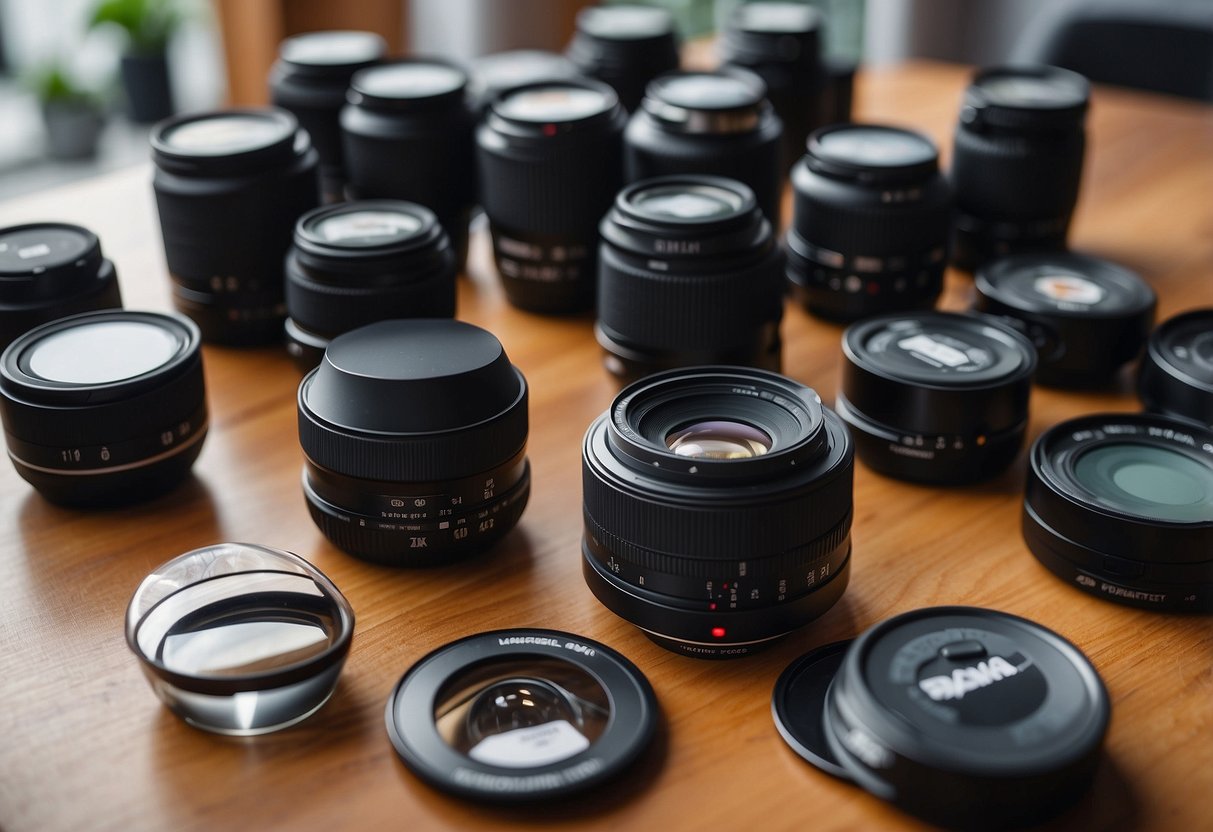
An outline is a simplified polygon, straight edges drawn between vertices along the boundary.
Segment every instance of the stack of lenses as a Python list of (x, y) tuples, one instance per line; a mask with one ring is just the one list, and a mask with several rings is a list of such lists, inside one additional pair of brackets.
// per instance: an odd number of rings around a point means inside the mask
[(348, 181), (347, 191), (350, 199), (398, 199), (421, 204), (433, 211), (447, 232), (462, 264), (466, 255), (469, 215), (477, 197), (473, 141), (474, 121), (466, 99), (467, 75), (461, 68), (442, 60), (417, 58), (392, 62), (358, 72), (352, 79), (347, 104), (340, 116)]
[(179, 116), (160, 123), (152, 131), (153, 159), (156, 169), (153, 180), (168, 268), (174, 284), (173, 304), (197, 323), (205, 341), (233, 345), (280, 342), (285, 315), (283, 263), (298, 217), (318, 204), (317, 153), (292, 114), (276, 109), (220, 111)]
[(0, 229), (0, 351), (21, 334), (44, 322), (86, 311), (123, 306), (113, 262), (103, 257), (99, 241), (95, 234), (82, 227), (59, 223), (36, 223)]
[(939, 171), (937, 149), (925, 135), (899, 128), (873, 125), (838, 125), (815, 131), (809, 142), (807, 155), (793, 168), (794, 212), (786, 240), (788, 256), (787, 276), (796, 295), (814, 315), (849, 322), (880, 313), (932, 307), (942, 290), (952, 206), (951, 190)]
[(1052, 67), (991, 68), (978, 73), (965, 92), (955, 137), (951, 175), (957, 206), (954, 255), (956, 265), (969, 271), (989, 259), (1022, 253), (1065, 249), (1070, 220), (1078, 197), (1085, 146), (1084, 121), (1089, 99), (1089, 83), (1077, 73)]
[(780, 152), (783, 125), (767, 98), (763, 79), (745, 70), (732, 69), (715, 72), (676, 72), (659, 77), (649, 84), (642, 105), (634, 114), (625, 131), (625, 172), (627, 181), (633, 182), (658, 176), (678, 174), (707, 174), (737, 179), (751, 188), (772, 227), (779, 228), (783, 175)]
[(599, 81), (542, 81), (508, 90), (495, 100), (477, 132), (482, 205), (490, 223), (496, 263), (509, 301), (517, 307), (537, 312), (564, 313), (584, 310), (594, 303), (598, 225), (622, 183), (621, 136), (626, 116), (613, 89)]
[(566, 53), (569, 59), (581, 73), (609, 84), (616, 92), (623, 107), (630, 112), (636, 109), (644, 95), (646, 86), (654, 77), (679, 68), (678, 41), (671, 16), (665, 9), (647, 6), (611, 5), (583, 9), (577, 16), (575, 33)]
[(385, 200), (355, 202), (316, 209), (300, 218), (286, 264), (287, 279), (286, 296), (289, 317), (286, 323), (287, 347), (301, 369), (307, 371), (319, 363), (332, 337), (372, 322), (394, 318), (452, 317), (455, 311), (457, 264), (449, 240), (433, 213), (420, 205), (399, 201)]
[(344, 179), (342, 147), (339, 114), (346, 101), (346, 92), (353, 74), (382, 60), (386, 53), (386, 44), (377, 34), (360, 31), (319, 31), (298, 35), (284, 40), (279, 48), (279, 58), (271, 69), (269, 80), (271, 103), (291, 112), (310, 136), (320, 158), (320, 177), (326, 201), (341, 200)]
[(656, 178), (625, 187), (601, 224), (597, 336), (606, 353), (606, 368), (626, 382), (660, 370), (703, 364), (739, 364), (777, 371), (781, 368), (779, 325), (782, 315), (783, 255), (749, 188), (738, 182), (718, 177), (685, 175)]
[(468, 66), (470, 76), (468, 89), (473, 111), (482, 115), (495, 98), (507, 89), (540, 81), (556, 81), (575, 80), (582, 77), (576, 66), (564, 56), (557, 53), (541, 50), (510, 50), (479, 57)]
[(1146, 353), (1141, 363), (1138, 391), (1146, 410), (1196, 422), (1213, 428), (1213, 309), (1200, 309), (1175, 316), (1164, 322), (1150, 335)]

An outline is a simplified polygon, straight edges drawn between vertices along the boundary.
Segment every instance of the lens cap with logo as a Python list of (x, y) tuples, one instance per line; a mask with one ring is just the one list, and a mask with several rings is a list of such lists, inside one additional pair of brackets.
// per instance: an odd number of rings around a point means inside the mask
[(1108, 383), (1119, 369), (1139, 355), (1153, 322), (1156, 305), (1156, 294), (1137, 274), (1115, 263), (1074, 253), (1026, 254), (999, 260), (979, 269), (975, 276), (977, 310), (1009, 319), (1033, 341), (1039, 357), (1036, 382), (1059, 387), (1090, 386)]
[(1195, 421), (1213, 428), (1213, 308), (1193, 310), (1173, 317), (1160, 324), (1150, 336), (1146, 353), (1141, 364), (1138, 392), (1145, 408), (1150, 411)]
[(389, 699), (385, 717), (390, 740), (406, 766), (421, 779), (442, 790), (472, 800), (518, 803), (549, 799), (591, 789), (623, 772), (651, 743), (657, 722), (657, 702), (647, 679), (629, 660), (602, 644), (570, 633), (543, 629), (517, 629), (482, 633), (453, 642), (425, 656), (404, 674)]
[(965, 607), (938, 607), (911, 611), (875, 625), (853, 642), (827, 645), (805, 655), (788, 667), (775, 684), (772, 706), (777, 729), (797, 754), (824, 771), (851, 781), (904, 810), (935, 823), (968, 828), (1006, 827), (1043, 819), (1077, 798), (1092, 781), (1110, 714), (1109, 698), (1098, 674), (1087, 658), (1064, 638), (1034, 622), (994, 610)]

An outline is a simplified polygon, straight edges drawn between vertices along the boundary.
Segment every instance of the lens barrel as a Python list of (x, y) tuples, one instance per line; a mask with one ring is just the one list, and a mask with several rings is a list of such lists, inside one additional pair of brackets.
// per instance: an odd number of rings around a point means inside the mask
[(795, 295), (811, 313), (833, 320), (852, 321), (882, 313), (932, 307), (942, 290), (952, 209), (952, 192), (938, 168), (938, 152), (929, 138), (916, 132), (888, 126), (855, 124), (832, 126), (816, 131), (809, 140), (807, 153), (792, 171), (793, 218), (785, 240), (788, 257), (787, 276)]
[(104, 257), (97, 236), (85, 228), (62, 223), (34, 223), (0, 229), (0, 351), (21, 334), (42, 323), (91, 310), (123, 307), (114, 264)]
[(292, 114), (273, 108), (216, 111), (178, 116), (156, 124), (152, 132), (153, 182), (175, 307), (195, 321), (205, 341), (229, 345), (271, 344), (280, 341), (285, 313), (283, 264), (297, 217), (319, 204), (316, 151)]
[(995, 319), (939, 312), (882, 316), (853, 324), (842, 335), (843, 367), (835, 409), (852, 430), (860, 459), (873, 470), (894, 478), (930, 484), (964, 484), (992, 478), (1010, 466), (1021, 447), (1027, 425), (1029, 393), (1037, 361), (1035, 349), (1025, 337)]
[(113, 309), (80, 314), (44, 324), (17, 338), (0, 357), (0, 414), (10, 457), (19, 475), (50, 501), (68, 506), (106, 506), (158, 496), (182, 482), (200, 451), (208, 426), (199, 330), (190, 320), (174, 315)]
[(1029, 549), (1047, 569), (1082, 591), (1126, 605), (1171, 612), (1213, 612), (1213, 431), (1194, 424), (1154, 414), (1098, 414), (1065, 421), (1042, 434), (1032, 446), (1023, 513), (1023, 534)]
[(301, 380), (298, 397), (300, 442), (305, 455), (303, 489), (313, 521), (335, 546), (360, 558), (390, 565), (441, 565), (487, 548), (514, 527), (526, 504), (530, 488), (529, 464), (525, 454), (527, 431), (527, 385), (521, 373), (510, 363), (499, 341), (489, 332), (461, 322), (439, 319), (377, 321), (332, 340), (320, 365)]
[(955, 135), (951, 177), (956, 196), (954, 264), (970, 271), (987, 260), (1021, 253), (1064, 250), (1070, 221), (1078, 197), (1085, 146), (1084, 121), (1089, 99), (1089, 82), (1079, 74), (1054, 67), (999, 67), (980, 71), (966, 90)]
[(601, 225), (597, 337), (605, 352), (605, 367), (622, 380), (631, 381), (661, 370), (706, 364), (739, 364), (777, 371), (781, 366), (779, 324), (782, 316), (783, 255), (749, 187), (722, 177), (683, 175), (656, 178), (624, 187)]
[(589, 428), (583, 444), (583, 491), (584, 503), (583, 574), (592, 592), (608, 609), (642, 629), (654, 642), (673, 651), (700, 658), (729, 658), (748, 654), (827, 611), (841, 595), (849, 578), (853, 456), (847, 429), (810, 388), (774, 373), (737, 367), (702, 367), (656, 374), (627, 387)]
[(494, 101), (477, 131), (478, 162), (481, 179), (481, 202), (490, 223), (495, 259), (508, 300), (515, 306), (535, 312), (566, 313), (588, 309), (594, 302), (597, 265), (598, 224), (622, 184), (621, 136), (626, 116), (613, 89), (595, 80), (538, 82), (509, 89)]
[(566, 51), (567, 57), (582, 74), (609, 84), (616, 92), (623, 107), (629, 112), (636, 110), (645, 94), (646, 86), (654, 77), (679, 68), (679, 44), (672, 17), (665, 9), (648, 6), (627, 5), (589, 6), (577, 13), (575, 33)]
[(1205, 426), (1213, 427), (1213, 309), (1199, 309), (1175, 316), (1161, 323), (1150, 336), (1146, 352), (1141, 363), (1138, 388), (1139, 396), (1147, 410), (1183, 419), (1189, 419)]
[(521, 49), (494, 53), (477, 58), (469, 64), (469, 94), (474, 112), (483, 116), (494, 99), (508, 89), (541, 81), (556, 81), (579, 80), (584, 77), (569, 59), (558, 53), (542, 50)]

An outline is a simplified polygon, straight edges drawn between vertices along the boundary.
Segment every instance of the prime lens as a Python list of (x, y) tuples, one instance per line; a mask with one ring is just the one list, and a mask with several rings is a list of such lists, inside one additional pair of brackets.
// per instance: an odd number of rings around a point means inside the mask
[(1150, 334), (1146, 352), (1141, 362), (1138, 389), (1143, 404), (1147, 410), (1193, 421), (1213, 428), (1213, 309), (1198, 309), (1175, 316), (1163, 322)]
[(276, 109), (214, 111), (178, 116), (159, 123), (152, 130), (153, 182), (175, 307), (197, 323), (205, 341), (233, 345), (264, 344), (280, 341), (285, 312), (283, 264), (297, 218), (320, 202), (317, 175), (318, 154), (292, 114)]
[(483, 114), (495, 98), (507, 89), (540, 81), (551, 81), (578, 80), (583, 76), (571, 61), (561, 54), (543, 50), (521, 49), (494, 53), (477, 58), (469, 64), (469, 95), (474, 113)]
[(0, 351), (20, 335), (38, 325), (59, 318), (87, 311), (123, 306), (113, 263), (104, 257), (97, 236), (85, 228), (62, 223), (34, 223), (0, 229)]
[(778, 371), (781, 364), (780, 324), (783, 302), (783, 255), (751, 191), (742, 183), (718, 177), (685, 175), (654, 178), (623, 188), (601, 225), (597, 337), (604, 350), (607, 370), (627, 382), (661, 370), (706, 364), (736, 364)]
[(662, 647), (697, 658), (727, 658), (748, 654), (827, 611), (841, 595), (849, 578), (853, 456), (847, 429), (810, 388), (772, 372), (735, 367), (700, 367), (657, 374), (626, 387), (589, 429), (582, 446), (584, 506), (583, 573), (592, 592), (608, 609), (637, 626)]
[(189, 320), (176, 315), (116, 310), (83, 313), (44, 324), (17, 338), (0, 357), (0, 414), (10, 457), (18, 473), (51, 502), (76, 506), (115, 505), (161, 495), (184, 479), (202, 447), (208, 425), (199, 331)]
[(1078, 589), (1115, 602), (1161, 611), (1213, 611), (1213, 431), (1201, 426), (1154, 414), (1099, 414), (1062, 422), (1041, 435), (1032, 447), (1024, 502), (1023, 531), (1028, 548), (1046, 568)]
[(626, 116), (614, 91), (606, 84), (588, 79), (538, 82), (507, 90), (493, 102), (477, 132), (482, 205), (489, 220), (496, 263), (508, 300), (517, 307), (537, 312), (558, 313), (581, 311), (591, 306), (594, 300), (598, 224), (622, 184), (621, 137)]
[(1080, 75), (1057, 67), (1002, 67), (980, 71), (966, 89), (955, 134), (951, 177), (956, 196), (954, 263), (967, 271), (990, 259), (1035, 251), (1065, 250), (1070, 220), (1078, 197), (1085, 146), (1084, 121), (1089, 99), (1089, 83)]
[(625, 175), (628, 182), (674, 174), (709, 174), (739, 180), (752, 189), (765, 216), (775, 229), (780, 226), (783, 171), (779, 151), (784, 126), (766, 96), (766, 86), (760, 77), (746, 70), (732, 68), (713, 72), (674, 72), (658, 77), (649, 84), (642, 104), (629, 121), (625, 133)]
[(294, 242), (286, 261), (287, 348), (304, 372), (319, 364), (332, 337), (375, 321), (397, 318), (450, 318), (455, 312), (457, 263), (450, 241), (432, 211), (422, 206), (395, 200), (367, 200), (319, 208), (302, 216), (296, 226)]
[(390, 565), (440, 565), (487, 548), (513, 528), (527, 503), (531, 478), (525, 451), (528, 424), (526, 382), (493, 334), (469, 324), (443, 319), (382, 320), (336, 337), (330, 344), (320, 365), (302, 379), (298, 394), (299, 438), (305, 457), (303, 489), (313, 521), (335, 546), (358, 557)]
[(666, 9), (637, 5), (588, 6), (577, 14), (575, 32), (566, 52), (567, 57), (581, 73), (609, 84), (616, 92), (623, 107), (630, 112), (638, 107), (645, 93), (646, 86), (654, 77), (679, 68), (678, 40), (671, 15)]
[(833, 320), (850, 321), (882, 313), (932, 307), (942, 290), (952, 210), (952, 192), (939, 170), (937, 149), (928, 137), (913, 131), (878, 125), (835, 125), (816, 131), (809, 140), (806, 154), (791, 172), (794, 195), (792, 222), (785, 239), (788, 256), (787, 275), (796, 296), (811, 313)]
[(991, 318), (936, 312), (909, 315), (889, 315), (866, 320), (848, 327), (842, 338), (843, 364), (839, 391), (835, 404), (838, 414), (851, 427), (860, 459), (873, 470), (895, 478), (931, 484), (964, 484), (992, 478), (1009, 466), (1021, 448), (1027, 425), (1030, 386), (1038, 358), (1032, 344), (1016, 330)]

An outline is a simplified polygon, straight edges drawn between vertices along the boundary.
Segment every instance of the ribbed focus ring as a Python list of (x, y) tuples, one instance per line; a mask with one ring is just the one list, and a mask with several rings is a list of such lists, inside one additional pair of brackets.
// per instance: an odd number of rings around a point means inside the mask
[(326, 283), (310, 279), (298, 266), (292, 257), (287, 259), (288, 279), (286, 285), (286, 301), (290, 316), (300, 326), (318, 333), (340, 333), (377, 320), (399, 317), (449, 317), (454, 315), (456, 269), (453, 252), (447, 247), (441, 262), (417, 274), (394, 276), (394, 282), (371, 285), (358, 285), (347, 283)]
[(951, 216), (951, 203), (943, 187), (927, 192), (921, 201), (890, 205), (857, 202), (854, 198), (828, 200), (796, 190), (793, 231), (816, 246), (851, 255), (889, 256), (908, 255), (934, 248), (946, 242)]
[(955, 133), (952, 175), (958, 207), (982, 217), (1037, 217), (1068, 216), (1077, 201), (1085, 144), (1083, 132), (1027, 137), (1011, 134), (983, 133), (967, 129), (962, 125)]

